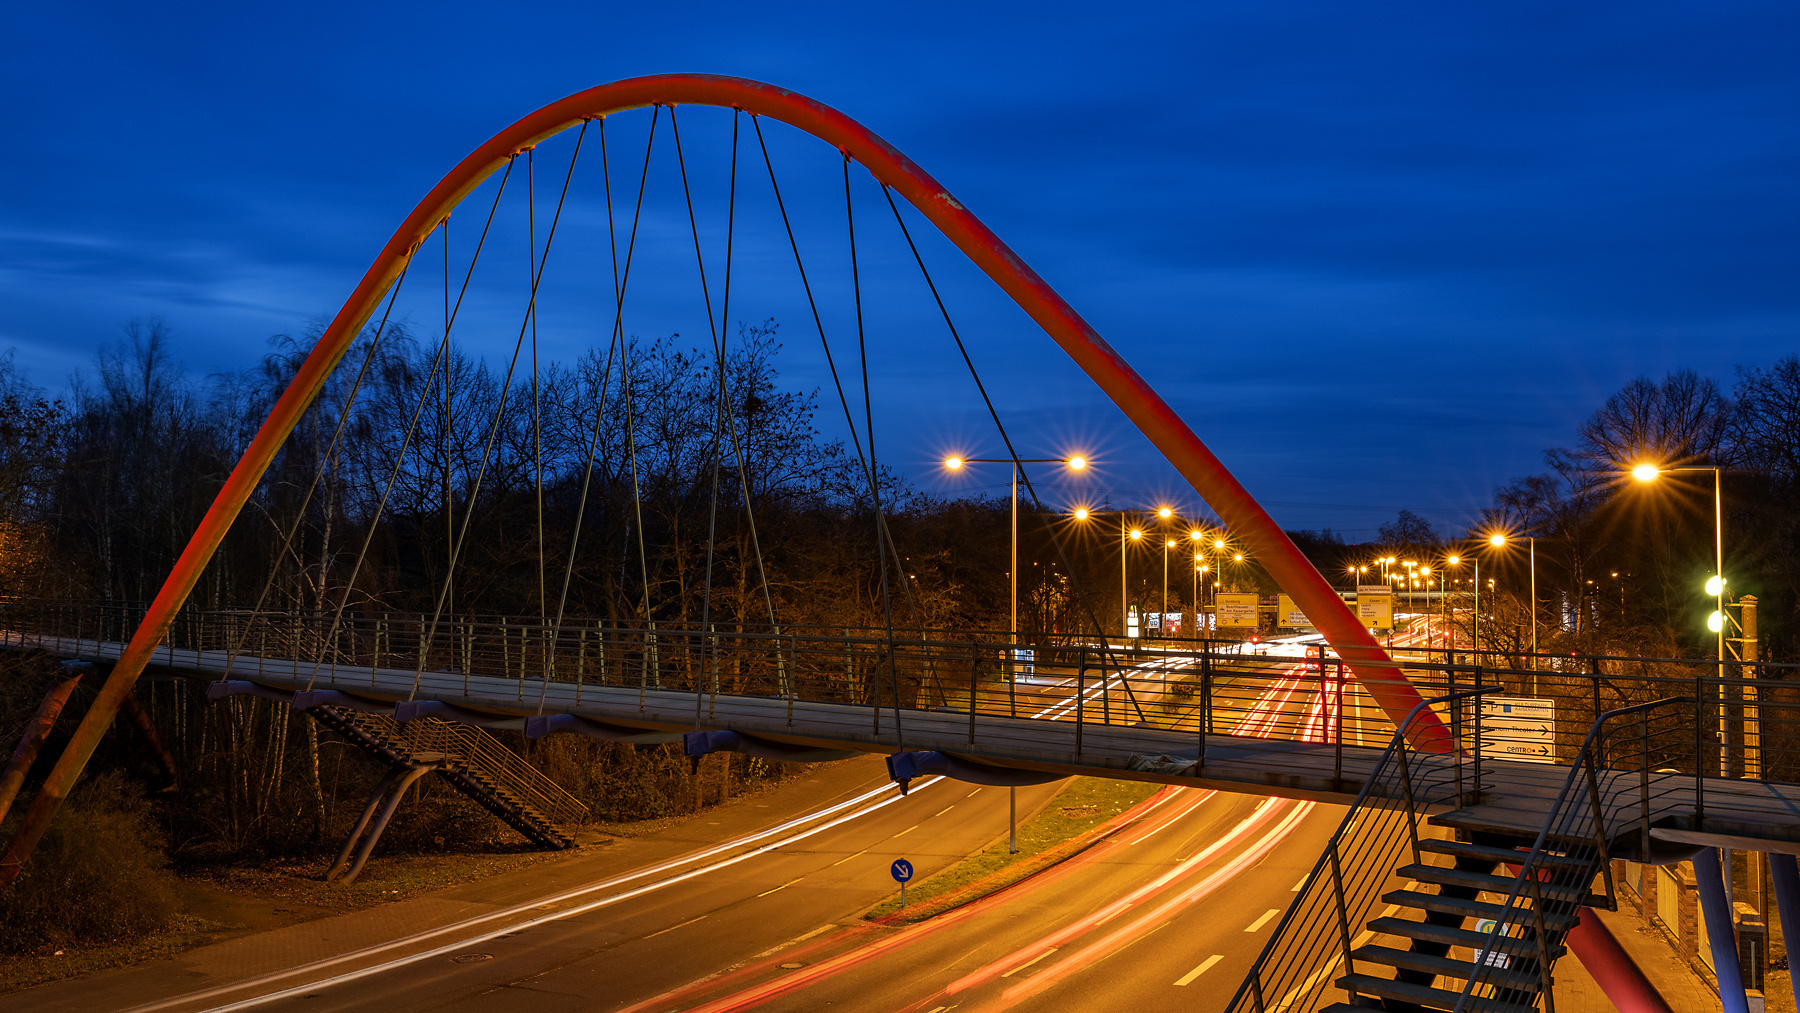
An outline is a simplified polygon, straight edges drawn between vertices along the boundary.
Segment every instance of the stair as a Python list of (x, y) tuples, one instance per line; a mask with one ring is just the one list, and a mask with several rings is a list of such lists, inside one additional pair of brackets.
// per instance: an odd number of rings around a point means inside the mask
[(1351, 974), (1338, 978), (1336, 985), (1354, 993), (1374, 995), (1433, 1010), (1453, 1010), (1461, 1000), (1464, 1009), (1473, 1013), (1534, 1013), (1536, 1006), (1535, 1000), (1527, 1004), (1471, 995), (1465, 998), (1460, 991), (1453, 991), (1361, 974)]
[[(395, 767), (429, 766), (459, 791), (533, 843), (550, 850), (573, 847), (574, 837), (558, 824), (578, 821), (586, 810), (536, 770), (515, 757), (482, 729), (421, 718), (402, 725), (388, 717), (322, 704), (306, 711), (318, 722), (380, 762)], [(560, 811), (553, 814), (526, 796), (564, 802)]]

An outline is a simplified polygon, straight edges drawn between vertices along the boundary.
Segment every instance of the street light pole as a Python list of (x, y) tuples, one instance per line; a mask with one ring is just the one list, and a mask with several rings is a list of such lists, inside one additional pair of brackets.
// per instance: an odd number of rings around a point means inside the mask
[[(1008, 683), (1016, 699), (1018, 650), (1018, 587), (1019, 575), (1018, 542), (1018, 487), (1022, 463), (1060, 463), (1075, 471), (1084, 470), (1087, 464), (1085, 457), (1073, 456), (1059, 459), (966, 459), (958, 457), (947, 458), (944, 463), (949, 470), (956, 471), (970, 463), (1008, 463), (1011, 472), (1010, 502), (1009, 624), (1008, 628), (1006, 670)], [(1009, 853), (1017, 854), (1016, 788), (1009, 788)], [(970, 710), (974, 712), (975, 700), (971, 682)]]

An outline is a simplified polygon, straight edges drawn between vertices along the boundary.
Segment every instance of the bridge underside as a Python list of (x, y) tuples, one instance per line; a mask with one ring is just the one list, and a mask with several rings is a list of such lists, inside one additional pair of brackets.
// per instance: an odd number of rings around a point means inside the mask
[[(361, 707), (387, 713), (404, 700), (441, 701), (482, 724), (547, 715), (573, 715), (606, 737), (639, 742), (672, 741), (694, 729), (726, 729), (797, 747), (890, 754), (904, 750), (933, 750), (985, 764), (1066, 776), (1090, 775), (1350, 805), (1384, 747), (1173, 731), (1145, 722), (1130, 724), (1006, 716), (947, 707), (917, 709), (817, 701), (656, 689), (520, 679), (378, 667), (317, 666), (313, 663), (164, 646), (157, 651), (155, 665), (188, 677), (252, 682), (267, 696), (290, 700), (293, 692), (331, 690), (349, 695)], [(1704, 810), (1696, 813), (1690, 776), (1687, 790), (1672, 790), (1666, 774), (1651, 805), (1650, 838), (1670, 843), (1800, 854), (1800, 785), (1704, 777)], [(1485, 760), (1416, 754), (1417, 761), (1445, 769), (1420, 772), (1425, 776), (1468, 779), (1470, 804), (1454, 813), (1457, 825), (1477, 824), (1495, 832), (1533, 836), (1570, 772), (1566, 765)], [(5, 646), (101, 660), (117, 659), (124, 645), (115, 641), (14, 635)], [(1638, 837), (1644, 828), (1641, 808), (1635, 805), (1608, 818), (1609, 838)], [(1608, 793), (1631, 797), (1631, 772), (1606, 776)], [(1472, 793), (1476, 780), (1484, 787), (1478, 799)]]

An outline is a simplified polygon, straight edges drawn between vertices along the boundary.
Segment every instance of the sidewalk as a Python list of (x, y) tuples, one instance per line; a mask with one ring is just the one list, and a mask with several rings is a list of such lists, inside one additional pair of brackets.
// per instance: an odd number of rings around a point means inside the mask
[[(1596, 912), (1673, 1010), (1679, 1013), (1698, 1013), (1721, 1010), (1717, 995), (1678, 959), (1662, 934), (1644, 928), (1635, 911), (1627, 910), (1616, 912), (1600, 910)], [(1616, 1009), (1581, 963), (1571, 955), (1558, 961), (1554, 969), (1556, 1006), (1559, 1013), (1613, 1013)]]

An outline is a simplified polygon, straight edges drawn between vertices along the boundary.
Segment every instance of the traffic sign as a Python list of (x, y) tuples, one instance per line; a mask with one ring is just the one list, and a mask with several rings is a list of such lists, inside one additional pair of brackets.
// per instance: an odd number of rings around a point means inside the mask
[(910, 880), (914, 874), (914, 869), (910, 862), (904, 859), (897, 859), (891, 864), (890, 872), (893, 879), (897, 882), (903, 884)]

